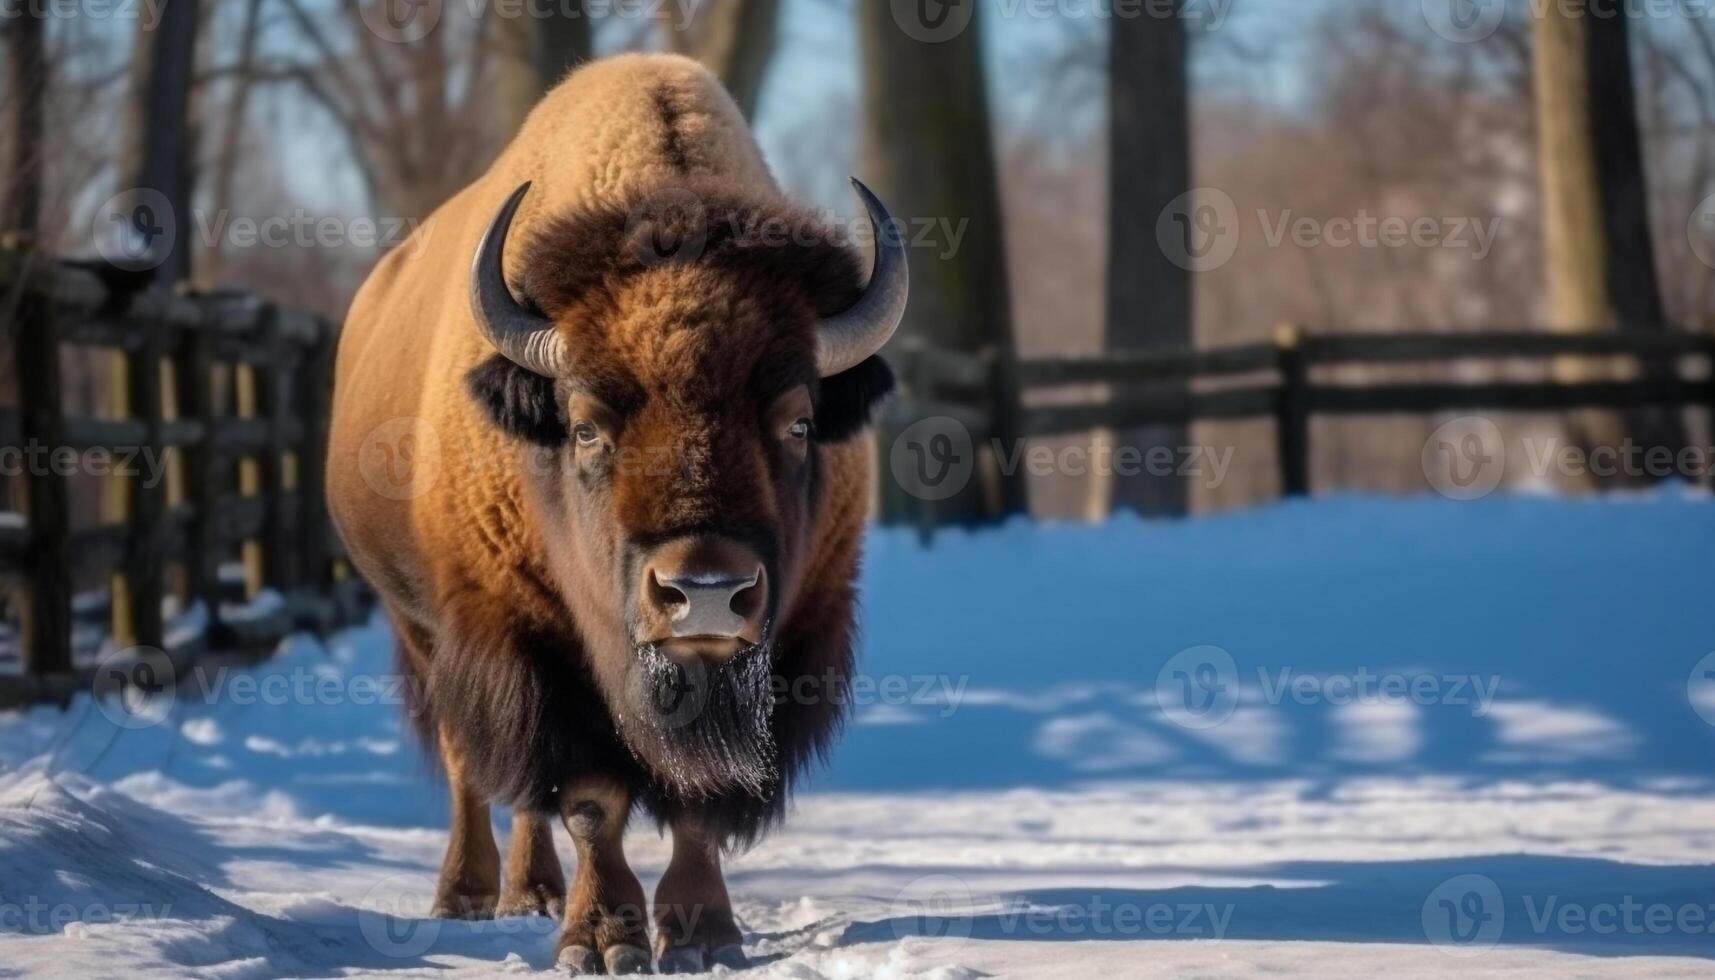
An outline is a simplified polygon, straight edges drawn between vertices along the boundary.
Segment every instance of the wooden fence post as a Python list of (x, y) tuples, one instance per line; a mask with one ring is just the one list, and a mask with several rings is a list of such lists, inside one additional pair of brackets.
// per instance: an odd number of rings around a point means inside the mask
[[(1709, 426), (1708, 431), (1708, 442), (1715, 445), (1715, 318), (1712, 318), (1709, 324), (1710, 335), (1706, 345), (1706, 359), (1708, 367), (1708, 374), (1705, 380), (1707, 393), (1705, 401)], [(1706, 475), (1711, 488), (1715, 490), (1715, 461), (1706, 461), (1709, 471)]]
[(1282, 495), (1288, 497), (1308, 496), (1310, 492), (1310, 455), (1308, 371), (1300, 331), (1295, 324), (1283, 323), (1277, 326), (1275, 336), (1277, 363), (1280, 379), (1276, 405), (1277, 450)]
[(297, 409), (303, 421), (302, 440), (298, 449), (298, 491), (302, 524), (299, 537), (299, 573), (304, 583), (319, 590), (329, 590), (334, 584), (329, 545), (330, 527), (325, 498), (325, 481), (329, 415), (331, 408), (332, 359), (334, 347), (334, 333), (330, 324), (318, 318), (316, 339), (304, 352), (296, 377)]
[[(29, 642), (25, 654), (25, 672), (35, 678), (71, 672), (71, 603), (70, 518), (66, 478), (58, 473), (60, 456), (70, 451), (64, 444), (60, 375), (59, 329), (50, 299), (28, 294), (26, 285), (15, 323), (16, 362), (21, 408), (21, 439), (30, 460), (26, 481), (29, 506), (30, 556)], [(42, 261), (32, 253), (25, 257), (26, 266)]]
[(200, 300), (200, 322), (179, 351), (178, 386), (180, 418), (201, 420), (203, 431), (199, 441), (182, 449), (187, 498), (191, 508), (185, 563), (186, 592), (189, 602), (202, 601), (212, 617), (219, 603), (218, 568), (219, 562), (218, 511), (222, 483), (221, 460), (213, 445), (213, 433), (219, 421), (213, 386), (214, 364), (214, 333), (218, 328), (221, 310), (206, 298)]
[(161, 364), (166, 350), (165, 323), (149, 322), (136, 325), (142, 332), (142, 345), (126, 358), (131, 418), (143, 423), (144, 439), (135, 453), (131, 478), (130, 535), (124, 566), (133, 643), (162, 650), (165, 644), (162, 605), (165, 590), (166, 522), (164, 491), (159, 479), (164, 476)]
[(280, 324), (282, 312), (270, 303), (264, 310), (261, 325), (261, 342), (269, 352), (268, 363), (257, 372), (262, 415), (267, 425), (267, 442), (260, 459), (261, 492), (265, 518), (261, 533), (264, 584), (285, 594), (296, 584), (297, 534), (299, 529), (295, 510), (287, 505), (286, 454), (291, 447), (287, 439), (291, 400), (289, 391), (292, 367)]

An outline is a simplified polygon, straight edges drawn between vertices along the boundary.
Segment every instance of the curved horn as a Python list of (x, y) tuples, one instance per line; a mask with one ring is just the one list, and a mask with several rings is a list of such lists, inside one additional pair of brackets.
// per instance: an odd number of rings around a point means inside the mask
[(506, 284), (502, 259), (506, 240), (514, 216), (531, 184), (526, 181), (508, 198), (486, 231), (478, 247), (472, 266), (470, 291), (472, 311), (483, 336), (506, 358), (534, 373), (551, 377), (563, 374), (567, 355), (564, 342), (551, 320), (519, 304)]
[(852, 177), (852, 184), (866, 207), (876, 243), (873, 271), (862, 296), (848, 311), (823, 321), (819, 330), (817, 349), (818, 372), (824, 378), (856, 366), (877, 352), (892, 336), (903, 318), (909, 290), (909, 276), (904, 245), (885, 206), (862, 182)]

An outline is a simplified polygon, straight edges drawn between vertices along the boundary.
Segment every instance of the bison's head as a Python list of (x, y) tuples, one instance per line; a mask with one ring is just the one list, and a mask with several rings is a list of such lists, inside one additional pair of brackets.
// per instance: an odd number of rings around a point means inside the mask
[(713, 185), (660, 190), (627, 207), (592, 207), (548, 222), (530, 241), (515, 294), (503, 278), (502, 257), (509, 226), (528, 184), (508, 199), (481, 242), (472, 272), (472, 301), (477, 324), (499, 353), (471, 374), (470, 389), (497, 425), (536, 447), (526, 480), (531, 506), (596, 679), (631, 750), (681, 792), (766, 791), (775, 772), (769, 721), (775, 640), (800, 591), (834, 445), (858, 435), (893, 378), (876, 354), (902, 317), (908, 284), (903, 250), (883, 205), (859, 183), (877, 239), (875, 267), (865, 287), (855, 255), (809, 214), (771, 203), (762, 207)]

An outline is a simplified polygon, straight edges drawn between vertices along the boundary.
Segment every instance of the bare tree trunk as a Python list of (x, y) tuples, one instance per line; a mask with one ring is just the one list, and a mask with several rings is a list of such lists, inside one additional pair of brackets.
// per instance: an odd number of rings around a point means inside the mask
[(11, 101), (10, 135), (10, 155), (3, 199), (0, 203), (0, 232), (15, 231), (33, 238), (40, 233), (43, 163), (45, 90), (47, 85), (43, 38), (44, 21), (26, 0), (5, 0), (4, 15), (0, 28), (4, 32), (8, 66), (7, 88)]
[(717, 74), (732, 95), (747, 119), (754, 119), (763, 84), (775, 48), (781, 0), (703, 0), (690, 27), (677, 31), (670, 22), (662, 22), (667, 44), (671, 50), (696, 58)]
[[(981, 6), (962, 0), (973, 7), (969, 26), (941, 43), (916, 40), (899, 28), (888, 3), (857, 3), (861, 37), (864, 96), (862, 175), (888, 203), (910, 236), (928, 219), (937, 223), (930, 247), (911, 247), (912, 301), (896, 342), (910, 337), (937, 348), (965, 352), (991, 351), (1003, 367), (1012, 363), (1014, 348), (1002, 218), (979, 31)], [(902, 496), (899, 480), (883, 475), (883, 516), (893, 520), (924, 508), (934, 523), (978, 521), (1028, 510), (1024, 472), (1018, 467), (1004, 473), (977, 433), (975, 475), (957, 494), (933, 502)], [(1018, 448), (1017, 397), (1003, 369), (986, 411), (991, 435), (1014, 460)]]
[[(230, 96), (222, 125), (221, 140), (214, 163), (214, 185), (209, 205), (216, 209), (231, 208), (248, 104), (254, 81), (253, 70), (261, 9), (265, 0), (247, 0)], [(216, 285), (225, 267), (220, 242), (211, 242), (203, 255), (203, 280)]]
[[(1157, 229), (1162, 213), (1191, 187), (1191, 146), (1187, 36), (1178, 13), (1171, 17), (1147, 16), (1111, 18), (1110, 85), (1110, 238), (1107, 280), (1107, 349), (1187, 348), (1192, 345), (1192, 282), (1189, 270), (1169, 256), (1158, 240)], [(1152, 474), (1147, 471), (1113, 477), (1111, 504), (1149, 515), (1181, 515), (1188, 510), (1189, 496), (1184, 481), (1175, 475)], [(1147, 453), (1156, 446), (1174, 451), (1187, 444), (1187, 425), (1156, 425), (1115, 433), (1116, 443)]]
[[(1534, 84), (1544, 229), (1544, 246), (1550, 327), (1558, 332), (1581, 333), (1604, 331), (1613, 327), (1612, 304), (1607, 275), (1609, 249), (1597, 170), (1596, 132), (1593, 127), (1590, 80), (1586, 58), (1589, 21), (1581, 12), (1550, 3), (1534, 14)], [(1570, 438), (1587, 447), (1620, 444), (1622, 433), (1618, 417), (1613, 412), (1581, 411), (1568, 416)], [(1557, 376), (1568, 383), (1602, 380), (1606, 373), (1586, 360), (1568, 359), (1555, 366)]]
[(157, 282), (169, 284), (188, 277), (190, 270), (190, 243), (195, 226), (192, 211), (194, 130), (188, 117), (199, 15), (197, 0), (162, 0), (160, 17), (152, 29), (145, 23), (138, 40), (137, 82), (125, 166), (125, 189), (154, 189), (166, 198), (177, 228), (161, 262), (152, 273)]
[[(1670, 329), (1659, 281), (1654, 241), (1650, 229), (1650, 205), (1638, 118), (1628, 17), (1622, 16), (1587, 17), (1588, 76), (1600, 201), (1606, 236), (1606, 282), (1614, 322), (1622, 332), (1661, 333)], [(1677, 455), (1688, 439), (1682, 410), (1644, 407), (1629, 414), (1631, 434), (1646, 447), (1663, 446)], [(1673, 362), (1646, 364), (1647, 374), (1653, 378), (1672, 378)]]
[(578, 65), (593, 58), (593, 32), (588, 14), (579, 2), (575, 10), (565, 5), (546, 5), (535, 15), (524, 17), (496, 17), (498, 32), (506, 54), (499, 67), (502, 77), (501, 90), (508, 109), (508, 137), (516, 130), (541, 97)]

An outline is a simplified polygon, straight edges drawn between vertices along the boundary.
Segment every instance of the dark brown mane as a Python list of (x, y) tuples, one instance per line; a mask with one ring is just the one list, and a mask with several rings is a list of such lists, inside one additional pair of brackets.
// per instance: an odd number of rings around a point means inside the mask
[(762, 201), (735, 194), (729, 183), (692, 178), (639, 194), (623, 204), (595, 204), (550, 219), (537, 229), (526, 246), (517, 285), (518, 292), (552, 317), (604, 289), (615, 290), (632, 278), (660, 265), (692, 263), (736, 278), (749, 293), (808, 303), (818, 316), (829, 316), (849, 308), (860, 295), (864, 277), (858, 254), (844, 239), (843, 232), (815, 212), (780, 200)]

